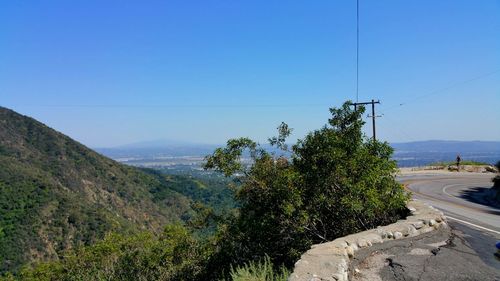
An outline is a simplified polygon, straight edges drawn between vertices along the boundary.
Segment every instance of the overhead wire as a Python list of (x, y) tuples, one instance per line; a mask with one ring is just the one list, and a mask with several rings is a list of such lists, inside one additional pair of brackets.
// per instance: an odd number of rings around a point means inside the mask
[(360, 101), (359, 100), (359, 0), (357, 0), (356, 20), (356, 102)]
[(53, 108), (277, 108), (300, 107), (324, 107), (329, 105), (323, 103), (319, 104), (220, 104), (216, 105), (192, 104), (136, 104), (132, 105), (124, 104), (40, 104), (36, 105), (32, 104), (14, 104), (9, 106), (14, 107), (30, 107)]
[(500, 72), (500, 69), (496, 69), (496, 70), (482, 74), (472, 78), (456, 82), (447, 86), (446, 87), (434, 90), (426, 94), (415, 97), (402, 102), (400, 102), (387, 108), (382, 108), (383, 111), (386, 112), (395, 108), (403, 106), (407, 104), (408, 103), (412, 102), (442, 93), (454, 88), (458, 86), (464, 85), (484, 78), (488, 77)]
[(415, 139), (403, 130), (402, 131), (401, 126), (396, 126), (395, 122), (391, 122), (394, 121), (386, 115), (386, 112), (399, 107), (406, 105), (407, 103), (422, 99), (439, 94), (455, 87), (469, 83), (488, 77), (492, 75), (500, 72), (500, 69), (498, 69), (493, 71), (482, 74), (472, 78), (457, 82), (443, 88), (438, 89), (430, 92), (426, 94), (422, 95), (416, 97), (389, 107), (379, 111), (384, 117), (384, 119), (388, 121), (394, 125), (393, 128), (398, 128), (398, 133), (404, 136), (411, 141), (415, 141)]

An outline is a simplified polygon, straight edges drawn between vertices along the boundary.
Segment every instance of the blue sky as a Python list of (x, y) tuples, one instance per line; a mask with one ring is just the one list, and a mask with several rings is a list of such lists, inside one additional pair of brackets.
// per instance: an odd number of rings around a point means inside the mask
[[(328, 108), (355, 98), (356, 20), (356, 1), (81, 1), (3, 1), (0, 11), (0, 105), (33, 117), (91, 147), (113, 146), (145, 140), (168, 139), (205, 143), (221, 143), (230, 137), (248, 136), (261, 141), (274, 134), (276, 126), (283, 120), (295, 129), (293, 138), (300, 138), (310, 130), (321, 127), (329, 117)], [(379, 139), (393, 142), (435, 139), (474, 140), (500, 140), (500, 0), (439, 1), (360, 0), (360, 68), (359, 101), (380, 99), (382, 103), (377, 109), (385, 115), (377, 121)], [(372, 130), (367, 123), (367, 134)]]

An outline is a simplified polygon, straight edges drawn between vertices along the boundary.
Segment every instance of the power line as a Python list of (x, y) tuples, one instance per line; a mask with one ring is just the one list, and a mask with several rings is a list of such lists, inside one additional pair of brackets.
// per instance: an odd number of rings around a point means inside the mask
[(413, 136), (409, 134), (404, 130), (403, 131), (402, 126), (396, 122), (388, 116), (384, 114), (382, 114), (384, 117), (384, 122), (386, 122), (390, 123), (390, 126), (385, 127), (386, 131), (387, 129), (390, 131), (394, 133), (395, 132), (401, 136), (403, 136), (409, 141), (417, 141)]
[(317, 104), (223, 104), (215, 105), (193, 104), (136, 104), (132, 105), (126, 104), (40, 104), (36, 105), (32, 104), (11, 104), (6, 107), (28, 107), (51, 108), (278, 108), (301, 107), (324, 107), (328, 105), (324, 104)]
[(390, 115), (388, 115), (385, 113), (391, 110), (405, 105), (410, 102), (411, 102), (441, 93), (448, 90), (458, 86), (462, 85), (484, 78), (500, 72), (500, 69), (498, 69), (493, 71), (476, 76), (472, 78), (450, 84), (450, 85), (430, 92), (426, 94), (415, 97), (404, 102), (401, 102), (395, 105), (389, 107), (379, 112), (383, 115), (385, 120), (390, 122), (393, 126), (391, 128), (397, 129), (399, 133), (404, 135), (411, 141), (415, 141), (415, 139), (403, 130), (402, 130), (400, 126), (391, 121)]
[(450, 85), (443, 88), (437, 89), (430, 92), (426, 94), (414, 97), (414, 98), (408, 100), (389, 107), (385, 109), (384, 108), (384, 112), (388, 111), (392, 109), (406, 105), (406, 103), (412, 102), (418, 100), (432, 96), (436, 95), (459, 86), (473, 82), (500, 72), (500, 69), (496, 69), (496, 70), (486, 73), (480, 75), (472, 78), (450, 84)]
[(359, 0), (357, 0), (356, 20), (356, 102), (358, 102), (359, 92)]

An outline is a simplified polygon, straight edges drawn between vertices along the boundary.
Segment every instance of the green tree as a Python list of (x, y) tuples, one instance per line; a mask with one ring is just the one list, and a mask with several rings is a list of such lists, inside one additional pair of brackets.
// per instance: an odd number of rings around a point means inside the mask
[[(245, 262), (259, 259), (268, 255), (275, 264), (292, 265), (300, 255), (314, 243), (329, 241), (346, 234), (393, 222), (405, 215), (408, 196), (399, 183), (395, 182), (396, 162), (390, 159), (393, 150), (387, 143), (375, 142), (364, 136), (361, 130), (364, 123), (362, 119), (363, 107), (353, 110), (348, 101), (340, 108), (331, 108), (332, 116), (327, 125), (320, 129), (312, 132), (292, 146), (290, 158), (267, 152), (255, 142), (247, 138), (229, 140), (225, 148), (219, 148), (211, 155), (207, 157), (205, 168), (217, 170), (240, 181), (241, 185), (235, 196), (241, 206), (239, 214), (219, 232), (221, 244), (215, 261), (226, 265), (230, 263), (240, 265)], [(269, 139), (271, 144), (281, 149), (287, 149), (286, 139), (292, 131), (283, 122), (278, 128), (279, 136)], [(250, 165), (244, 165), (240, 159), (246, 152), (252, 160)]]
[[(41, 263), (33, 267), (26, 267), (18, 274), (18, 279), (27, 281), (36, 280), (147, 280), (198, 280), (204, 273), (206, 259), (209, 255), (209, 247), (193, 238), (186, 228), (180, 225), (168, 225), (159, 237), (147, 232), (130, 236), (124, 236), (116, 234), (107, 235), (105, 239), (91, 246), (81, 247), (67, 254), (59, 261)], [(3, 280), (13, 280), (13, 275), (6, 275)]]
[(301, 186), (304, 202), (309, 202), (305, 207), (310, 219), (307, 227), (315, 242), (329, 241), (346, 234), (375, 227), (381, 224), (387, 224), (401, 217), (406, 210), (405, 206), (408, 196), (396, 181), (395, 176), (397, 169), (396, 162), (390, 159), (393, 150), (388, 144), (371, 140), (362, 134), (361, 129), (364, 123), (361, 118), (365, 108), (359, 107), (356, 112), (347, 101), (340, 109), (331, 109), (332, 116), (328, 125), (307, 135), (304, 140), (299, 141), (294, 147), (293, 163), (302, 178)]

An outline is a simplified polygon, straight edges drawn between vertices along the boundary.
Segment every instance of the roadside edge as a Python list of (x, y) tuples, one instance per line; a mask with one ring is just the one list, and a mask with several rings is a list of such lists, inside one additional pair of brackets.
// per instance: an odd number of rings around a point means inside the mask
[(348, 281), (348, 269), (350, 260), (359, 249), (370, 247), (374, 244), (382, 243), (386, 241), (416, 236), (433, 231), (442, 227), (448, 227), (443, 213), (435, 208), (420, 201), (415, 199), (408, 202), (407, 207), (411, 213), (407, 218), (392, 224), (338, 238), (330, 242), (314, 245), (305, 253), (301, 256), (300, 260), (296, 262), (293, 272), (288, 279), (290, 281), (318, 281), (322, 280), (335, 281)]

